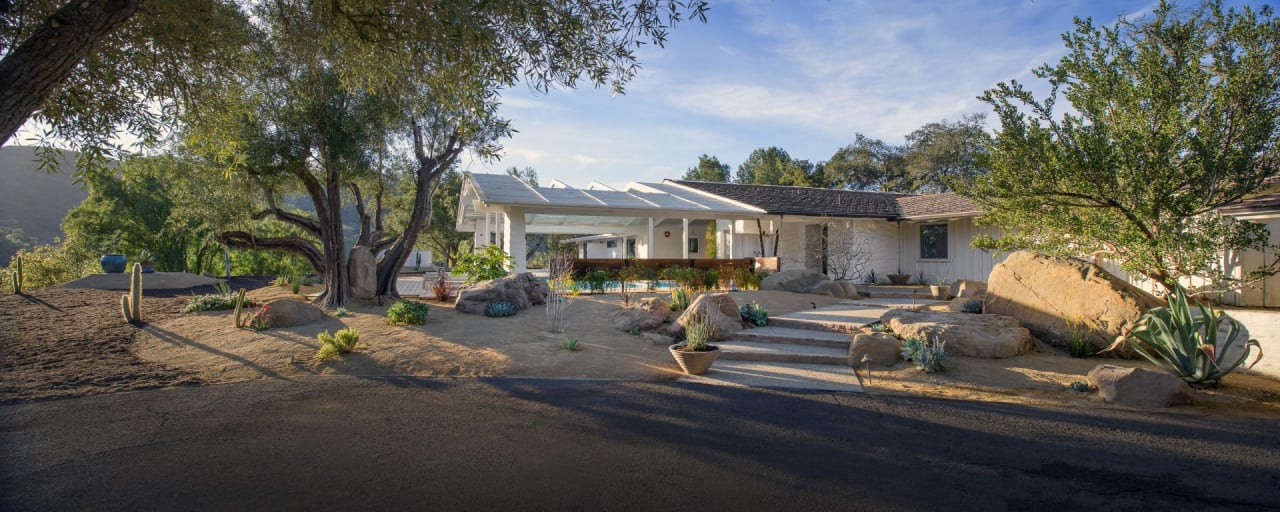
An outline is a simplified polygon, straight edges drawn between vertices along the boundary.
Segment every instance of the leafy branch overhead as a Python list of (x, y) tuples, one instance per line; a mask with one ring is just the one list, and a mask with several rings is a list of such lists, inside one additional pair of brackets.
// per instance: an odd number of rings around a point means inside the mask
[[(1233, 288), (1276, 272), (1278, 260), (1274, 259), (1240, 277), (1225, 273), (1222, 253), (1265, 248), (1269, 241), (1266, 227), (1220, 215), (1217, 210), (1259, 190), (1265, 178), (1279, 173), (1277, 143), (1280, 139), (1280, 28), (1270, 8), (1224, 10), (1218, 1), (1184, 12), (1163, 1), (1151, 14), (1105, 27), (1077, 18), (1075, 31), (1063, 35), (1069, 53), (1056, 64), (1039, 67), (1034, 75), (1049, 82), (1050, 94), (1042, 100), (1017, 81), (999, 84), (980, 98), (993, 107), (1001, 125), (990, 154), (990, 171), (965, 190), (985, 211), (979, 222), (1004, 228), (1001, 239), (981, 238), (974, 245), (1004, 250), (1030, 248), (1056, 255), (1094, 254), (1108, 256), (1129, 272), (1150, 278), (1171, 290), (1176, 278), (1194, 276), (1206, 279), (1210, 287)], [(1071, 109), (1056, 109), (1058, 97), (1069, 102)]]

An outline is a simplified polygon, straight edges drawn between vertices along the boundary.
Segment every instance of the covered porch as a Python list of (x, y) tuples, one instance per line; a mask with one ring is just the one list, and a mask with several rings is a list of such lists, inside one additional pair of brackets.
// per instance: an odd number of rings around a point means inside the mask
[(766, 213), (761, 209), (669, 183), (629, 183), (620, 190), (595, 182), (584, 189), (576, 189), (554, 180), (549, 187), (534, 187), (510, 175), (467, 173), (460, 193), (456, 230), (473, 233), (473, 248), (496, 245), (513, 257), (515, 271), (524, 271), (527, 267), (525, 234), (557, 234), (580, 235), (571, 240), (579, 245), (579, 258), (692, 259), (709, 259), (707, 232), (713, 231), (717, 260), (753, 255), (734, 247), (736, 226), (752, 224)]

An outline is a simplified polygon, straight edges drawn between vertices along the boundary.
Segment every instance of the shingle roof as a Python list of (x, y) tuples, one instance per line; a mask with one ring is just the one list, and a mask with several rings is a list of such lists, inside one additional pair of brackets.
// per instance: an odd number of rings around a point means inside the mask
[(676, 180), (668, 180), (674, 183), (760, 208), (771, 214), (848, 217), (899, 218), (901, 210), (896, 200), (908, 194), (840, 190), (803, 187), (767, 185), (754, 185)]
[(668, 181), (763, 209), (770, 214), (900, 219), (931, 218), (950, 216), (970, 216), (981, 213), (969, 199), (954, 193), (920, 195), (786, 186), (754, 185), (676, 180)]
[(1280, 210), (1280, 193), (1270, 193), (1243, 200), (1223, 206), (1219, 208), (1220, 212), (1227, 214), (1238, 214), (1251, 213), (1272, 212)]
[(901, 209), (901, 215), (905, 218), (924, 218), (941, 216), (974, 215), (980, 213), (978, 209), (970, 199), (955, 193), (932, 194), (901, 197), (897, 199)]

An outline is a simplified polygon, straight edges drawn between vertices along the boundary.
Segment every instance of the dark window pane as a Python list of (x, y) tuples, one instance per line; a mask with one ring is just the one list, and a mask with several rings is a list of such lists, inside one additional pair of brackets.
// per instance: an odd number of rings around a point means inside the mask
[(920, 259), (945, 259), (948, 257), (947, 224), (938, 224), (936, 225), (922, 225), (920, 229)]

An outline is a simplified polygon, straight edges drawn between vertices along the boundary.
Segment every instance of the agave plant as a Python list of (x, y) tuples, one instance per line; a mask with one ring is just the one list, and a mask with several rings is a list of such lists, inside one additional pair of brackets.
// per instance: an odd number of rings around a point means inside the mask
[(740, 308), (740, 316), (742, 320), (756, 326), (765, 326), (768, 322), (768, 311), (758, 303), (754, 302), (743, 304)]
[(491, 317), (505, 317), (514, 315), (517, 313), (517, 309), (514, 304), (506, 301), (495, 301), (488, 304), (484, 311), (484, 315)]
[[(1159, 307), (1148, 310), (1103, 352), (1119, 349), (1126, 345), (1158, 366), (1192, 385), (1203, 387), (1216, 385), (1222, 377), (1233, 371), (1246, 361), (1251, 348), (1257, 348), (1257, 357), (1245, 368), (1250, 368), (1262, 358), (1260, 343), (1255, 339), (1244, 340), (1245, 349), (1236, 359), (1229, 360), (1228, 351), (1239, 341), (1240, 323), (1228, 315), (1194, 298), (1188, 298), (1182, 286), (1176, 286), (1168, 301), (1168, 307)], [(1224, 324), (1227, 328), (1225, 339), (1219, 340), (1219, 329)], [(1194, 315), (1191, 308), (1192, 303), (1199, 309), (1200, 315)]]

